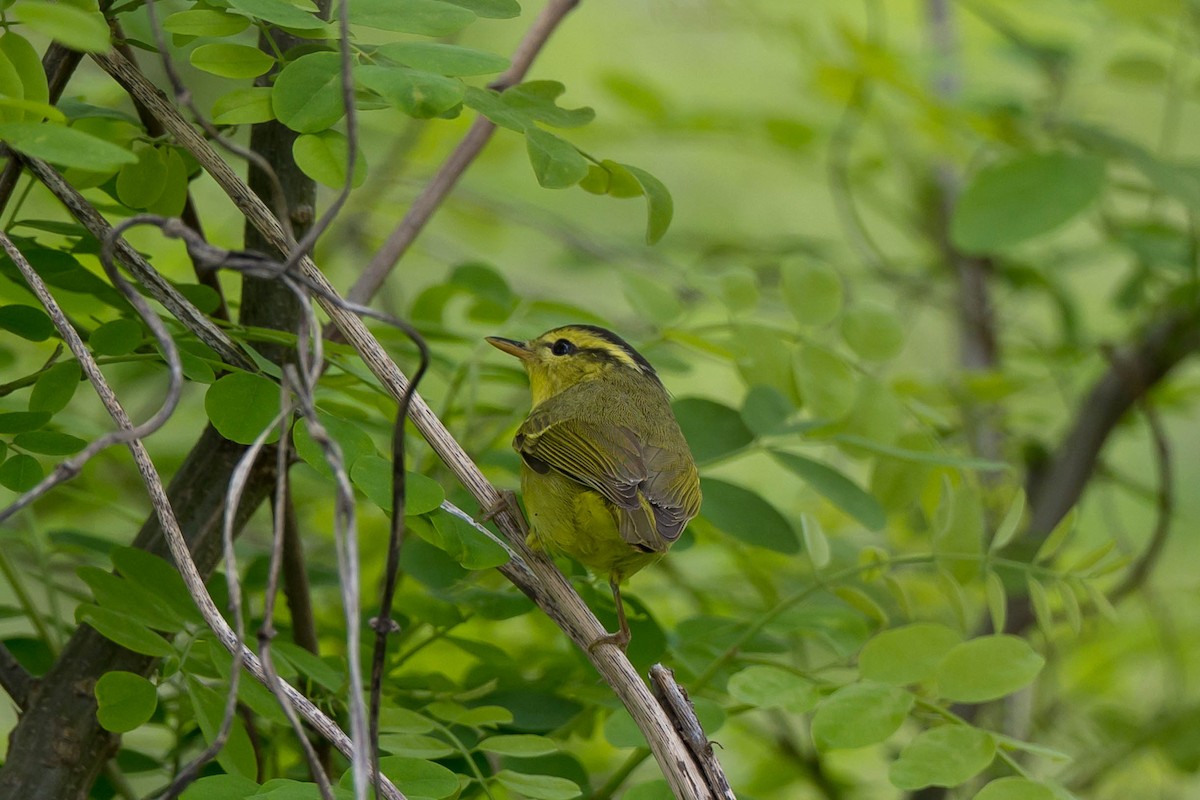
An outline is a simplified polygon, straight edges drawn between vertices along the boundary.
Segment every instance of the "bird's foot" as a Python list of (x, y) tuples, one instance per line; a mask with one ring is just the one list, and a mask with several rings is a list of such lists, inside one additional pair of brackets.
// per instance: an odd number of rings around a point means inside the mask
[(605, 645), (612, 645), (618, 648), (622, 653), (626, 652), (631, 637), (628, 628), (614, 633), (608, 633), (597, 638), (588, 645), (587, 649), (590, 654), (595, 654), (598, 648)]
[(517, 501), (516, 494), (511, 490), (497, 490), (501, 498), (490, 507), (484, 510), (482, 517), (483, 522), (493, 521), (497, 515), (507, 512), (517, 523), (523, 537), (528, 537), (529, 528), (524, 515)]

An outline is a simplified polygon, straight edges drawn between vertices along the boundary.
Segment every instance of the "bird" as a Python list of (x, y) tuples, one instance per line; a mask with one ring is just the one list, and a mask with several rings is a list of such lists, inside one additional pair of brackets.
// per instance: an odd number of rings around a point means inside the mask
[(522, 362), (530, 382), (532, 408), (511, 442), (521, 459), (521, 487), (529, 520), (528, 545), (534, 549), (565, 554), (609, 581), (620, 627), (590, 643), (589, 651), (607, 642), (625, 651), (631, 636), (620, 592), (620, 582), (661, 558), (699, 511), (702, 499), (698, 469), (671, 407), (669, 395), (652, 365), (623, 338), (609, 330), (588, 323), (559, 326), (525, 342), (491, 335), (485, 341)]

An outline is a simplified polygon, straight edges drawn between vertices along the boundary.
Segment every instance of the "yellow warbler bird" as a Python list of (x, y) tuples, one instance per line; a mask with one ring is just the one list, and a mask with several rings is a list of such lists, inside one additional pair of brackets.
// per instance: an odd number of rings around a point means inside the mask
[(610, 642), (624, 650), (630, 636), (619, 587), (621, 581), (661, 557), (700, 509), (701, 496), (698, 472), (659, 377), (648, 361), (618, 335), (597, 326), (578, 324), (556, 328), (526, 342), (487, 336), (487, 342), (522, 361), (530, 380), (533, 407), (512, 442), (522, 459), (521, 484), (530, 523), (529, 546), (562, 552), (609, 579), (618, 615), (620, 631), (598, 639), (591, 647)]

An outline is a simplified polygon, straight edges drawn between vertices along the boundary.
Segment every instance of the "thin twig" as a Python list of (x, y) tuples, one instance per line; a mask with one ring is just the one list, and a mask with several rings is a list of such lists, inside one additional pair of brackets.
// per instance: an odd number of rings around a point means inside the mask
[[(418, 197), (414, 200), (404, 217), (373, 257), (345, 296), (354, 303), (364, 303), (370, 300), (382, 285), (388, 275), (422, 231), (434, 212), (439, 208), (464, 172), (481, 152), (497, 126), (480, 114), (472, 124), (467, 133)], [(551, 0), (527, 32), (515, 51), (509, 69), (489, 85), (491, 89), (502, 90), (520, 82), (541, 50), (564, 17), (578, 5), (581, 0)]]
[(36, 685), (36, 679), (21, 665), (4, 644), (0, 642), (0, 688), (4, 689), (21, 710), (28, 706), (30, 695)]

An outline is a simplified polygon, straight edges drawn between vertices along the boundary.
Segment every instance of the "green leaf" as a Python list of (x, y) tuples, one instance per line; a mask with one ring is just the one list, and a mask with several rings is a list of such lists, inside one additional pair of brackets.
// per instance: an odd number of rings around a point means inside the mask
[(64, 3), (52, 3), (41, 0), (25, 0), (13, 8), (13, 16), (32, 30), (56, 41), (71, 49), (89, 52), (103, 53), (110, 49), (110, 32), (103, 15), (95, 10), (88, 10)]
[(805, 345), (798, 351), (794, 364), (794, 375), (804, 406), (818, 419), (832, 421), (844, 417), (853, 407), (857, 392), (857, 383), (853, 369), (840, 357), (828, 350), (812, 345)]
[(989, 570), (986, 577), (985, 590), (986, 599), (994, 631), (1001, 631), (1005, 629), (1007, 610), (1007, 593), (1003, 581), (995, 571)]
[(342, 96), (340, 55), (330, 52), (314, 52), (300, 57), (285, 66), (277, 75), (271, 97), (275, 117), (289, 128), (300, 133), (316, 133), (331, 127), (345, 114)]
[(51, 419), (51, 413), (47, 411), (35, 410), (37, 411), (0, 413), (0, 434), (11, 434), (40, 429)]
[(11, 122), (0, 124), (0, 139), (16, 150), (59, 166), (79, 168), (95, 172), (115, 171), (124, 164), (134, 163), (138, 158), (128, 150), (85, 132), (50, 122)]
[(574, 146), (562, 139), (539, 128), (530, 127), (525, 131), (528, 156), (540, 186), (551, 189), (560, 189), (569, 187), (577, 183), (588, 173), (588, 163)]
[[(361, 457), (355, 461), (350, 473), (353, 484), (362, 491), (379, 507), (390, 513), (392, 502), (392, 461), (373, 454)], [(436, 481), (420, 473), (407, 472), (405, 478), (406, 499), (405, 515), (412, 516), (430, 513), (438, 508), (445, 499), (444, 490)]]
[(755, 385), (750, 388), (743, 403), (741, 413), (746, 426), (757, 435), (768, 435), (781, 432), (785, 429), (788, 419), (795, 411), (789, 400), (774, 387), (766, 385)]
[[(334, 416), (318, 408), (317, 419), (328, 435), (332, 437), (340, 446), (344, 463), (352, 469), (351, 476), (353, 480), (353, 468), (361, 458), (376, 455), (375, 446), (369, 434), (355, 421)], [(325, 459), (323, 450), (312, 437), (307, 419), (303, 419), (293, 428), (293, 442), (298, 456), (321, 475), (332, 478), (332, 472)], [(386, 493), (379, 496), (388, 498), (386, 508), (390, 508), (390, 488)], [(390, 476), (390, 461), (385, 468)], [(375, 496), (363, 489), (374, 501)]]
[(952, 787), (964, 783), (985, 769), (995, 757), (997, 743), (989, 733), (967, 725), (949, 724), (922, 732), (904, 748), (899, 757), (889, 768), (889, 780), (898, 788), (910, 791), (929, 786)]
[(974, 796), (974, 800), (1055, 800), (1056, 794), (1046, 785), (1021, 777), (1010, 776), (994, 780), (990, 782)]
[(505, 103), (498, 92), (488, 89), (481, 89), (477, 87), (467, 87), (464, 97), (464, 104), (480, 113), (497, 125), (515, 131), (523, 133), (534, 126), (534, 120), (523, 112), (516, 109)]
[(1064, 516), (1046, 538), (1037, 551), (1034, 558), (1035, 563), (1047, 562), (1053, 559), (1061, 548), (1075, 531), (1079, 513), (1078, 506), (1074, 506)]
[(1027, 589), (1038, 625), (1047, 635), (1053, 631), (1053, 614), (1045, 587), (1032, 575), (1027, 575)]
[[(424, 760), (399, 756), (388, 756), (380, 759), (380, 771), (388, 777), (408, 797), (418, 797), (439, 799), (449, 797), (457, 792), (459, 787), (458, 778), (453, 772), (439, 764)], [(351, 775), (348, 769), (345, 775)]]
[(116, 188), (118, 199), (128, 207), (136, 209), (144, 209), (157, 200), (164, 190), (166, 174), (166, 161), (162, 153), (155, 147), (147, 145), (135, 146), (136, 162), (122, 167), (117, 175)]
[(516, 735), (502, 735), (492, 736), (484, 740), (477, 745), (479, 750), (500, 755), (520, 757), (534, 757), (548, 755), (559, 751), (559, 745), (553, 740), (543, 736), (524, 734)]
[(996, 531), (989, 548), (989, 552), (996, 552), (1004, 548), (1016, 535), (1023, 517), (1026, 503), (1026, 495), (1023, 487), (1018, 489), (1002, 521)]
[(111, 559), (115, 567), (125, 579), (145, 590), (171, 608), (173, 612), (185, 620), (202, 625), (203, 619), (174, 564), (137, 547), (119, 547), (111, 551)]
[[(43, 68), (40, 55), (24, 37), (10, 29), (0, 37), (0, 53), (11, 63), (21, 83), (21, 98), (25, 101), (49, 105), (49, 94), (46, 74)], [(38, 122), (43, 115), (35, 110), (25, 112), (25, 120)]]
[(1034, 680), (1045, 662), (1044, 658), (1035, 652), (1026, 641), (1014, 636), (998, 634), (972, 639), (953, 648), (938, 667), (937, 680), (941, 696), (956, 702), (976, 703), (994, 700), (1023, 688)]
[(481, 18), (502, 19), (510, 19), (520, 16), (521, 8), (517, 0), (446, 0), (446, 1), (470, 10)]
[(436, 0), (356, 0), (349, 8), (351, 23), (382, 30), (410, 33), (433, 37), (444, 37), (455, 33), (464, 28), (476, 19), (476, 15), (469, 10), (453, 4)]
[(125, 671), (111, 671), (103, 674), (95, 684), (94, 693), (98, 703), (97, 718), (103, 728), (114, 733), (124, 733), (135, 729), (149, 721), (157, 706), (157, 693), (155, 685), (140, 675)]
[(962, 642), (962, 636), (956, 631), (944, 625), (933, 623), (916, 623), (880, 632), (863, 647), (859, 657), (859, 673), (865, 678), (893, 685), (904, 685), (921, 682), (934, 677), (940, 663), (949, 651)]
[(582, 791), (576, 783), (568, 779), (554, 776), (525, 774), (506, 769), (497, 773), (496, 778), (500, 784), (522, 796), (535, 800), (571, 800), (582, 795)]
[(881, 362), (889, 360), (900, 354), (904, 344), (904, 329), (895, 311), (880, 305), (872, 304), (861, 304), (849, 308), (841, 318), (841, 333), (844, 340), (857, 355), (867, 361)]
[(728, 406), (703, 398), (683, 398), (672, 403), (673, 410), (696, 461), (701, 463), (727, 455), (743, 448), (754, 440), (754, 434), (746, 426), (740, 414)]
[(414, 711), (405, 708), (393, 706), (385, 706), (380, 713), (380, 729), (387, 732), (420, 734), (433, 732), (436, 728), (435, 724), (426, 717)]
[(446, 43), (412, 41), (386, 44), (377, 49), (377, 54), (412, 68), (455, 77), (474, 76), (501, 72), (508, 68), (510, 62), (507, 58), (493, 53)]
[[(146, 207), (147, 212), (162, 216), (175, 217), (181, 215), (188, 197), (189, 183), (187, 168), (178, 148), (168, 147), (162, 151), (166, 167), (161, 195)], [(209, 287), (196, 284), (181, 284), (176, 286), (191, 301), (206, 313), (212, 313), (219, 304), (219, 295)], [(207, 308), (197, 302), (196, 295), (200, 292), (206, 292), (214, 298), (214, 302)], [(190, 295), (186, 292), (188, 286), (195, 287)]]
[(861, 747), (882, 742), (898, 729), (905, 719), (914, 702), (914, 696), (902, 689), (868, 681), (864, 681), (843, 686), (819, 704), (812, 721), (812, 734), (814, 742), (820, 750)]
[(886, 523), (886, 512), (876, 499), (840, 472), (825, 464), (791, 453), (771, 449), (771, 456), (779, 463), (804, 480), (810, 487), (872, 531), (882, 529)]
[(782, 708), (797, 714), (806, 713), (816, 707), (821, 697), (818, 687), (811, 681), (783, 668), (765, 665), (751, 665), (730, 677), (727, 688), (730, 695), (735, 700), (761, 708)]
[(509, 88), (502, 93), (501, 98), (505, 104), (520, 111), (529, 117), (552, 127), (561, 128), (579, 127), (592, 121), (595, 116), (594, 110), (589, 107), (567, 109), (557, 105), (557, 100), (565, 91), (565, 85), (556, 81), (529, 81)]
[(87, 441), (65, 433), (42, 430), (18, 434), (13, 441), (13, 445), (29, 452), (46, 455), (59, 456), (70, 455), (80, 451), (87, 445)]
[(284, 0), (227, 0), (229, 6), (253, 18), (282, 27), (304, 31), (314, 31), (326, 28), (327, 24), (312, 13)]
[(237, 79), (254, 78), (267, 73), (276, 63), (275, 58), (256, 47), (248, 45), (225, 43), (203, 44), (191, 51), (189, 58), (191, 64), (198, 69), (222, 77)]
[(0, 99), (4, 100), (0, 108), (0, 122), (13, 121), (20, 121), (26, 117), (25, 110), (15, 104), (24, 102), (24, 86), (16, 67), (4, 52), (0, 50)]
[(157, 595), (142, 587), (101, 568), (89, 565), (78, 568), (77, 574), (90, 588), (97, 604), (103, 608), (123, 614), (150, 628), (169, 633), (179, 632), (183, 627), (183, 619)]
[(126, 614), (90, 604), (81, 604), (76, 611), (76, 621), (87, 623), (103, 636), (133, 652), (155, 657), (164, 657), (174, 655), (176, 650), (169, 642)]
[(143, 326), (136, 320), (129, 318), (120, 318), (103, 324), (94, 330), (88, 339), (88, 343), (94, 353), (99, 356), (120, 356), (134, 351), (144, 342)]
[(701, 512), (704, 517), (716, 527), (742, 541), (784, 553), (795, 553), (799, 551), (800, 544), (795, 532), (784, 517), (760, 495), (747, 489), (715, 479), (702, 479), (703, 502)]
[(830, 563), (831, 557), (829, 542), (818, 520), (808, 514), (800, 514), (801, 530), (805, 550), (813, 564), (814, 568), (818, 570), (822, 569)]
[(189, 785), (180, 796), (180, 800), (241, 800), (254, 794), (259, 787), (257, 783), (239, 775), (220, 774), (202, 777)]
[(322, 658), (299, 646), (290, 642), (279, 640), (273, 644), (273, 652), (288, 663), (300, 674), (332, 692), (340, 692), (347, 680), (344, 670), (336, 668)]
[(234, 124), (252, 124), (266, 122), (275, 119), (272, 101), (272, 88), (255, 86), (234, 89), (218, 98), (214, 103), (211, 114), (214, 123), (223, 125)]
[(435, 759), (448, 757), (457, 753), (456, 749), (441, 739), (421, 734), (382, 734), (379, 740), (379, 746), (381, 751), (390, 755), (396, 755), (422, 759)]
[(354, 74), (357, 81), (409, 116), (421, 119), (428, 119), (444, 114), (462, 103), (467, 89), (460, 80), (431, 72), (403, 67), (366, 65), (355, 68)]
[(227, 37), (235, 35), (250, 26), (249, 20), (244, 17), (228, 13), (222, 9), (205, 8), (180, 11), (169, 15), (162, 22), (163, 29), (176, 35), (191, 36)]
[(10, 457), (0, 465), (0, 485), (14, 492), (26, 492), (39, 484), (45, 476), (44, 470), (36, 459), (29, 455), (19, 454)]
[(508, 552), (496, 541), (479, 531), (472, 525), (449, 513), (440, 513), (431, 518), (438, 538), (433, 543), (464, 567), (473, 570), (488, 569), (506, 564), (509, 559)]
[(47, 314), (39, 308), (18, 304), (0, 305), (0, 329), (6, 330), (27, 340), (37, 342), (44, 341), (54, 335), (56, 330), (53, 323)]
[[(220, 434), (230, 440), (240, 444), (251, 444), (267, 426), (271, 425), (280, 410), (280, 388), (276, 383), (260, 375), (236, 372), (224, 376), (211, 385), (205, 395), (205, 409), (209, 419)], [(266, 440), (273, 443), (278, 437), (278, 430), (273, 430)]]
[(1060, 153), (1024, 154), (984, 168), (970, 181), (959, 198), (951, 221), (950, 232), (954, 245), (969, 253), (987, 253), (1003, 249), (1056, 229), (1090, 206), (1100, 195), (1105, 183), (1105, 165), (1103, 159), (1093, 156)]
[[(254, 750), (241, 717), (234, 713), (229, 735), (217, 757), (217, 761), (226, 772), (252, 779), (258, 771)], [(220, 729), (224, 716), (226, 696), (224, 691), (220, 693), (189, 676), (186, 683), (196, 718), (206, 743), (212, 743)]]
[[(339, 190), (345, 185), (348, 156), (348, 139), (344, 134), (333, 130), (327, 130), (316, 134), (301, 134), (293, 144), (293, 157), (298, 167), (307, 175), (323, 185)], [(367, 163), (360, 148), (355, 154), (354, 172), (351, 184), (352, 188), (360, 187), (366, 178)]]
[(827, 264), (813, 261), (786, 261), (781, 266), (781, 290), (786, 305), (798, 322), (803, 325), (820, 326), (828, 323), (837, 317), (841, 309), (843, 297), (842, 281), (837, 271)]
[(67, 406), (80, 385), (81, 371), (77, 360), (71, 359), (53, 365), (39, 376), (34, 386), (29, 399), (29, 411), (37, 414), (56, 414)]
[(621, 165), (635, 178), (647, 200), (647, 224), (645, 241), (648, 246), (658, 242), (667, 231), (673, 218), (673, 199), (665, 184), (649, 173), (639, 168), (629, 165)]

